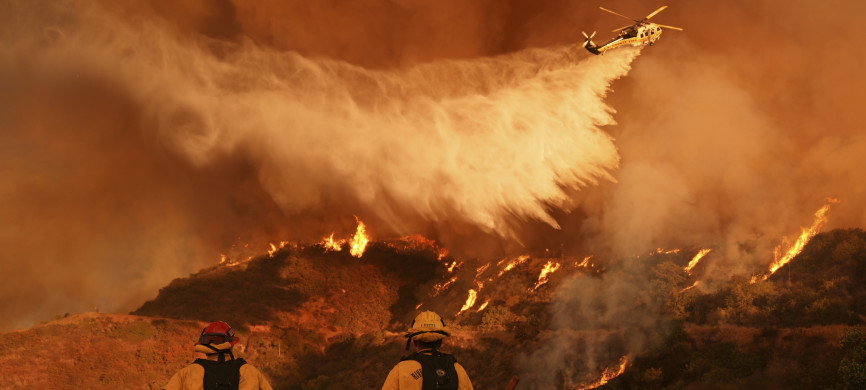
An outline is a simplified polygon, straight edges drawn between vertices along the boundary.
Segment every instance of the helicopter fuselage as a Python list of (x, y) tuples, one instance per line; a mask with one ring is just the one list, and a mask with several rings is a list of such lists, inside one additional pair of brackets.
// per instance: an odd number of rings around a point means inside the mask
[(631, 26), (622, 30), (617, 37), (601, 45), (596, 45), (590, 40), (586, 43), (585, 48), (590, 52), (597, 55), (602, 54), (607, 51), (615, 48), (628, 45), (637, 46), (652, 44), (658, 40), (663, 30), (660, 26), (652, 23), (643, 23), (637, 25)]

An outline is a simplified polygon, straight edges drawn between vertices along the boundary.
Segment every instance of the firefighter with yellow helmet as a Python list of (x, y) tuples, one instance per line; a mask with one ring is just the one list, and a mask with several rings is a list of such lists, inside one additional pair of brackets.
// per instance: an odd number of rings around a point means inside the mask
[(381, 390), (426, 390), (430, 389), (451, 390), (473, 390), (472, 384), (465, 370), (452, 355), (439, 352), (443, 339), (450, 336), (450, 329), (438, 314), (431, 311), (425, 311), (418, 315), (411, 324), (406, 335), (407, 339), (406, 350), (413, 343), (417, 352), (403, 358), (389, 373)]

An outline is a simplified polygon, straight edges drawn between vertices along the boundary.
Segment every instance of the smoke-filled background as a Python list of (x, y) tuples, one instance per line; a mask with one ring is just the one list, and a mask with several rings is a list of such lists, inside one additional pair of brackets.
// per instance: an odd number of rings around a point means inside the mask
[[(859, 107), (866, 99), (866, 80), (858, 69), (865, 56), (858, 39), (866, 30), (856, 17), (866, 13), (866, 3), (847, 1), (823, 6), (807, 1), (730, 3), (673, 1), (656, 21), (685, 28), (684, 32), (666, 31), (658, 45), (641, 51), (623, 48), (595, 58), (581, 48), (581, 31), (600, 30), (595, 42), (603, 42), (627, 21), (597, 10), (599, 5), (639, 18), (661, 5), (634, 1), (464, 1), (460, 0), (266, 1), (197, 0), (170, 5), (156, 1), (1, 1), (0, 6), (0, 269), (4, 276), (0, 329), (28, 326), (57, 314), (83, 310), (128, 311), (173, 279), (212, 264), (233, 246), (263, 247), (268, 240), (314, 240), (333, 231), (351, 231), (357, 214), (376, 238), (420, 232), (467, 256), (494, 256), (554, 248), (567, 252), (627, 256), (658, 247), (703, 246), (718, 250), (709, 266), (720, 279), (765, 263), (782, 236), (797, 234), (829, 195), (842, 200), (831, 212), (829, 227), (864, 226), (866, 189), (860, 169), (866, 159), (866, 142)], [(588, 284), (569, 284), (560, 295), (570, 302), (568, 290), (583, 296)], [(577, 317), (575, 305), (564, 305), (562, 321)]]

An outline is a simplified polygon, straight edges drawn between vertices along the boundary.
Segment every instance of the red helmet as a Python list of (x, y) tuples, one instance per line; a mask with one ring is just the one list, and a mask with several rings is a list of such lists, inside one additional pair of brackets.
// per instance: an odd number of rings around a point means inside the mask
[(196, 345), (222, 344), (228, 341), (233, 347), (238, 341), (238, 337), (236, 337), (232, 328), (225, 322), (221, 321), (211, 323), (206, 327), (202, 331), (199, 339)]

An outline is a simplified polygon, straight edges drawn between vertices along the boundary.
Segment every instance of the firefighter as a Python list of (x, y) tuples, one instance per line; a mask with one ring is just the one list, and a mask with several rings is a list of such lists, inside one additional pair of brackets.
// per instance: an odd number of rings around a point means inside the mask
[(472, 385), (465, 370), (452, 355), (439, 352), (443, 339), (450, 336), (450, 330), (439, 315), (431, 311), (426, 311), (419, 314), (411, 324), (406, 335), (407, 339), (406, 347), (408, 351), (410, 343), (414, 344), (416, 352), (403, 358), (389, 373), (381, 390), (427, 390), (431, 389), (448, 390), (473, 390)]
[(163, 388), (163, 390), (199, 390), (222, 389), (253, 390), (272, 390), (271, 386), (261, 372), (241, 358), (235, 358), (231, 348), (238, 342), (238, 338), (231, 327), (223, 321), (212, 322), (204, 328), (194, 348), (195, 352), (203, 353), (207, 357), (197, 359), (191, 364), (178, 371)]

